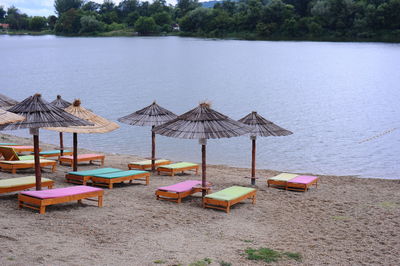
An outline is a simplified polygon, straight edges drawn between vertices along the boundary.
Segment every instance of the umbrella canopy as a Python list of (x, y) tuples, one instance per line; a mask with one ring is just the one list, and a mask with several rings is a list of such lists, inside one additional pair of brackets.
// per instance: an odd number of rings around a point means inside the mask
[(70, 106), (72, 103), (69, 102), (63, 99), (62, 99), (61, 95), (57, 95), (57, 98), (53, 101), (50, 103), (60, 108), (64, 109)]
[(41, 94), (36, 94), (31, 96), (9, 109), (8, 111), (12, 112), (25, 117), (26, 119), (22, 121), (0, 126), (0, 130), (14, 130), (18, 129), (29, 128), (30, 132), (33, 136), (36, 184), (36, 189), (41, 190), (41, 174), (39, 158), (39, 128), (44, 127), (57, 127), (90, 125), (90, 123), (74, 116), (57, 107), (54, 106), (42, 99)]
[(247, 125), (252, 128), (251, 134), (250, 132), (252, 143), (252, 170), (251, 183), (255, 186), (255, 164), (256, 142), (256, 136), (261, 136), (265, 137), (270, 136), (285, 136), (293, 134), (291, 131), (282, 128), (270, 121), (257, 114), (258, 113), (254, 111), (239, 120), (238, 121)]
[[(144, 108), (126, 116), (119, 118), (118, 121), (126, 124), (140, 126), (150, 126), (154, 127), (165, 123), (177, 117), (174, 113), (160, 106), (154, 101), (152, 104)], [(151, 155), (152, 165), (152, 171), (155, 171), (155, 134), (156, 133), (152, 132), (152, 151)]]
[[(158, 134), (170, 137), (190, 139), (199, 139), (199, 142), (202, 146), (202, 184), (203, 188), (206, 186), (206, 139), (227, 138), (239, 136), (250, 132), (251, 128), (220, 113), (210, 108), (210, 105), (206, 103), (201, 103), (199, 106), (172, 120), (162, 125), (156, 127), (152, 130)], [(205, 189), (203, 189), (203, 197), (205, 196)]]
[(13, 106), (18, 103), (18, 102), (2, 94), (0, 94), (0, 108), (5, 109), (7, 109)]
[(74, 116), (78, 117), (87, 121), (93, 125), (85, 126), (56, 127), (52, 128), (53, 127), (46, 128), (46, 129), (58, 131), (63, 132), (73, 133), (73, 142), (74, 149), (73, 147), (74, 166), (73, 164), (74, 171), (77, 171), (77, 133), (105, 133), (110, 132), (120, 127), (117, 123), (110, 121), (102, 117), (97, 115), (81, 106), (81, 100), (75, 100), (72, 105), (71, 105), (64, 110)]
[(165, 123), (177, 117), (174, 113), (160, 106), (154, 101), (152, 104), (142, 109), (123, 117), (119, 118), (118, 121), (126, 124), (138, 126), (157, 126)]
[(0, 109), (0, 125), (16, 122), (22, 121), (25, 120), (25, 117), (9, 112), (2, 109)]

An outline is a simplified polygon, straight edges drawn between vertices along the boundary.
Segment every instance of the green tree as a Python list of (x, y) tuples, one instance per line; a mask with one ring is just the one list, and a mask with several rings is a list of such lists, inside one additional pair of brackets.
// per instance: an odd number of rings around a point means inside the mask
[(74, 9), (78, 9), (82, 6), (83, 2), (83, 0), (55, 0), (54, 2), (54, 6), (56, 13), (60, 17), (62, 14), (63, 13), (73, 8)]
[(201, 4), (197, 1), (199, 0), (179, 0), (177, 1), (176, 10), (176, 14), (178, 18), (180, 18), (186, 15), (188, 12), (193, 10), (201, 6)]
[(47, 23), (50, 30), (54, 30), (55, 25), (57, 22), (57, 17), (53, 15), (50, 15), (47, 19)]
[(89, 15), (85, 15), (87, 16), (82, 16), (80, 20), (81, 26), (80, 33), (92, 33), (101, 32), (103, 29), (103, 24), (99, 21), (93, 16)]
[(47, 19), (45, 17), (35, 16), (29, 20), (29, 29), (33, 31), (40, 31), (44, 29), (47, 25)]
[(172, 23), (172, 19), (170, 14), (168, 12), (164, 11), (161, 12), (157, 13), (156, 13), (152, 15), (153, 18), (156, 24), (160, 26), (167, 24), (171, 24)]
[(69, 35), (73, 34), (77, 34), (80, 32), (81, 26), (80, 20), (82, 16), (81, 10), (77, 10), (73, 8), (72, 8), (67, 11), (63, 13), (57, 22), (55, 26), (55, 29), (56, 33), (61, 34), (69, 34)]
[(189, 12), (180, 20), (180, 24), (181, 30), (188, 32), (205, 32), (209, 31), (208, 24), (212, 15), (212, 10), (208, 8), (203, 8), (199, 7), (199, 8), (193, 10)]
[(5, 21), (7, 23), (10, 25), (10, 29), (18, 30), (22, 30), (30, 28), (29, 27), (29, 19), (27, 15), (20, 12), (16, 7), (12, 6), (7, 9), (7, 13)]
[(152, 34), (157, 32), (157, 26), (153, 18), (151, 17), (145, 17), (141, 16), (143, 17), (139, 17), (135, 24), (135, 29), (139, 34), (144, 35)]
[(0, 22), (4, 22), (5, 18), (5, 16), (7, 13), (3, 6), (0, 6)]

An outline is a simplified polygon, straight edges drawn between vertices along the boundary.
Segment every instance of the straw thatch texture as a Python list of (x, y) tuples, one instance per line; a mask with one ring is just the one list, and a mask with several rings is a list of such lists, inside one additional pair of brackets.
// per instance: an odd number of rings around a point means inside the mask
[(22, 121), (25, 120), (25, 117), (9, 112), (2, 109), (0, 109), (0, 125), (16, 122)]
[(154, 128), (153, 131), (158, 134), (170, 137), (190, 139), (205, 139), (228, 138), (243, 135), (250, 132), (251, 128), (224, 115), (210, 108), (209, 104), (202, 103), (197, 107), (189, 111), (173, 120)]
[(23, 121), (5, 125), (1, 125), (0, 130), (13, 130), (27, 128), (57, 127), (74, 126), (79, 126), (88, 125), (92, 124), (84, 120), (78, 118), (70, 114), (59, 108), (54, 106), (43, 99), (39, 93), (29, 97), (7, 110), (9, 111), (27, 118)]
[(267, 120), (261, 116), (256, 113), (258, 112), (251, 112), (251, 113), (239, 120), (238, 121), (245, 124), (250, 126), (252, 129), (251, 135), (260, 136), (285, 136), (293, 134), (291, 131), (282, 128), (272, 122)]
[(140, 126), (157, 126), (165, 123), (177, 117), (174, 113), (160, 106), (154, 101), (152, 104), (144, 108), (126, 116), (119, 118), (118, 121), (126, 124)]
[(64, 109), (70, 106), (71, 105), (73, 104), (69, 102), (63, 99), (62, 99), (61, 95), (57, 95), (57, 98), (53, 101), (50, 103), (57, 107), (62, 108), (60, 109)]
[(18, 103), (18, 102), (2, 94), (0, 94), (0, 108), (5, 109), (7, 109), (13, 106)]
[(53, 130), (61, 132), (76, 133), (104, 133), (112, 131), (120, 127), (114, 122), (108, 120), (91, 112), (84, 108), (79, 104), (81, 104), (80, 100), (75, 100), (73, 104), (66, 108), (65, 111), (75, 116), (90, 122), (93, 125), (87, 126), (75, 126), (67, 127), (47, 128), (45, 129)]

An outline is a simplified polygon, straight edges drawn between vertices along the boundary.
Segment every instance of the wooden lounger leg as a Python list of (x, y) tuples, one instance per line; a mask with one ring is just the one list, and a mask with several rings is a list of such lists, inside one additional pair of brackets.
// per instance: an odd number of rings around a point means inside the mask
[(45, 208), (47, 207), (43, 206), (40, 206), (39, 209), (39, 213), (41, 214), (45, 214)]
[(77, 199), (78, 204), (82, 204), (82, 199), (78, 200)]
[(103, 196), (101, 195), (99, 196), (98, 197), (98, 207), (102, 207), (103, 205)]
[(255, 204), (256, 202), (256, 196), (255, 194), (252, 198), (252, 204)]
[(175, 174), (173, 170), (171, 176), (174, 176)]
[(55, 163), (52, 167), (52, 172), (54, 173), (56, 170), (56, 165)]
[(48, 189), (52, 189), (53, 188), (53, 184), (49, 184), (48, 187)]
[(195, 171), (196, 175), (198, 175), (198, 168), (196, 168)]
[(113, 188), (113, 183), (109, 183), (108, 188), (111, 189)]
[(105, 158), (101, 159), (101, 166), (104, 166), (105, 160)]
[(20, 210), (23, 206), (23, 201), (18, 201), (18, 206)]
[(149, 174), (147, 177), (146, 175), (146, 186), (149, 185), (150, 178)]
[(11, 171), (12, 174), (16, 174), (16, 168), (12, 168)]

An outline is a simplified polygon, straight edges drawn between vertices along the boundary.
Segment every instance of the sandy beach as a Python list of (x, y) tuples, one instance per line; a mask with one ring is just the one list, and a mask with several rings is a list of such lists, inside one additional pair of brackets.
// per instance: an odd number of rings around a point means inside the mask
[[(201, 208), (201, 193), (186, 199), (180, 204), (156, 200), (154, 193), (157, 187), (168, 185), (190, 179), (200, 180), (201, 176), (189, 172), (183, 175), (171, 176), (152, 174), (149, 187), (140, 181), (129, 184), (117, 184), (113, 190), (105, 189), (104, 208), (98, 208), (94, 202), (84, 201), (81, 206), (74, 202), (49, 206), (43, 216), (30, 209), (18, 209), (17, 193), (2, 194), (0, 208), (0, 265), (187, 265), (206, 258), (211, 258), (211, 265), (220, 265), (221, 261), (235, 265), (266, 265), (263, 261), (248, 260), (244, 251), (248, 248), (270, 248), (278, 251), (301, 253), (301, 262), (285, 258), (271, 264), (279, 265), (400, 265), (400, 180), (363, 179), (350, 176), (322, 176), (317, 173), (300, 173), (320, 176), (318, 189), (313, 188), (306, 193), (267, 188), (266, 179), (280, 172), (258, 169), (257, 174), (257, 201), (254, 205), (248, 200), (233, 207), (230, 214), (221, 211)], [(213, 183), (213, 192), (233, 185), (250, 186), (250, 180), (244, 177), (249, 175), (249, 169), (215, 165), (211, 161), (207, 168), (208, 180)], [(127, 163), (139, 159), (138, 155), (106, 154), (105, 167), (127, 169)], [(55, 180), (55, 188), (71, 186), (63, 177), (72, 168), (58, 165), (56, 174), (45, 169), (42, 176)], [(0, 142), (15, 142), (31, 145), (31, 140), (7, 135), (0, 135)], [(19, 170), (16, 175), (1, 171), (0, 179), (30, 175), (34, 175), (33, 170)], [(82, 164), (78, 170), (94, 169), (99, 166)], [(40, 146), (45, 150), (55, 146), (44, 144)], [(89, 151), (80, 149), (81, 153)]]

